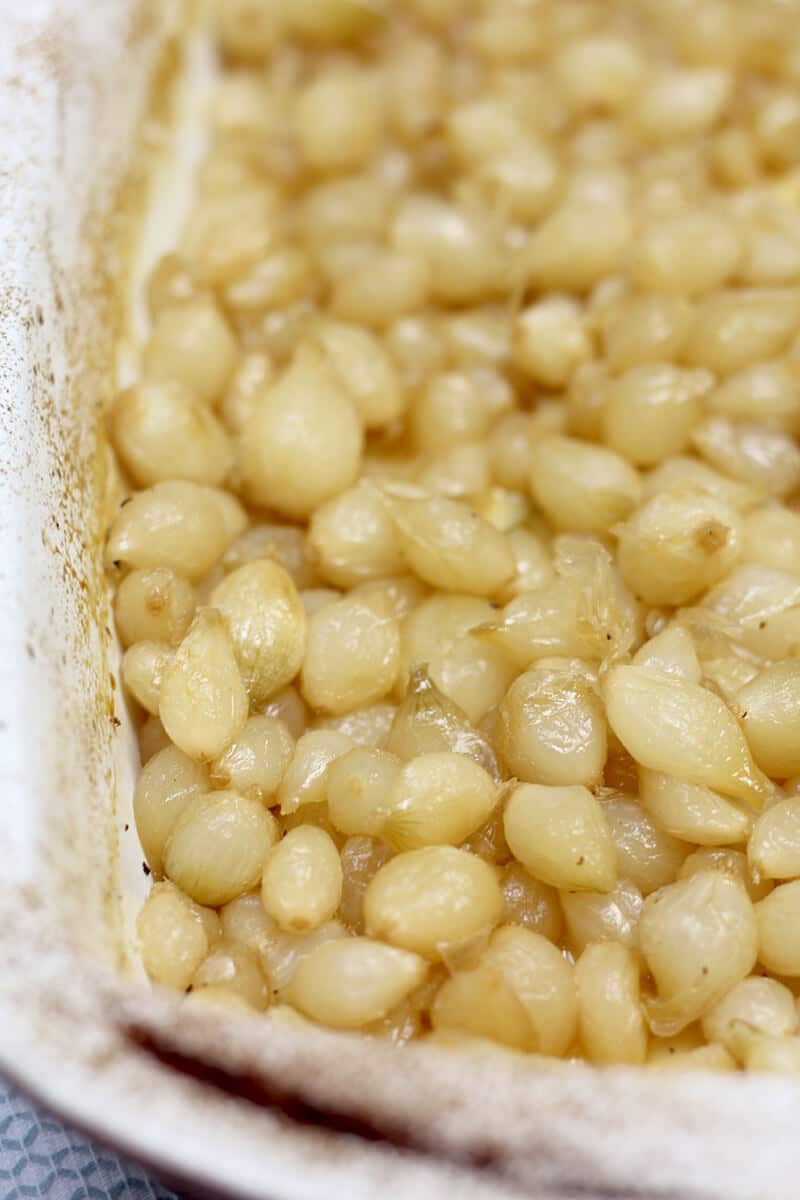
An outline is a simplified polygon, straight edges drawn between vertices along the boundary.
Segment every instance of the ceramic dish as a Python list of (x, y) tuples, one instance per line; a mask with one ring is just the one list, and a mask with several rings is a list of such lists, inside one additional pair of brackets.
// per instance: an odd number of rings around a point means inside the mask
[[(113, 383), (122, 329), (109, 284), (126, 272), (124, 211), (141, 210), (144, 170), (161, 156), (148, 114), (173, 73), (189, 69), (182, 112), (190, 115), (204, 48), (178, 53), (185, 14), (172, 1), (0, 0), (0, 216), (2, 255), (0, 325), (0, 843), (0, 1070), (65, 1119), (147, 1162), (194, 1194), (277, 1200), (445, 1197), (537, 1196), (540, 1200), (635, 1200), (700, 1197), (730, 1200), (794, 1194), (800, 1163), (796, 1131), (800, 1086), (777, 1079), (695, 1075), (669, 1078), (631, 1071), (560, 1067), (543, 1073), (512, 1061), (466, 1058), (417, 1046), (400, 1051), (320, 1031), (262, 1031), (255, 1021), (179, 1014), (174, 1000), (151, 992), (137, 976), (129, 918), (147, 887), (130, 815), (135, 747), (122, 702), (101, 566), (103, 452), (97, 437), (98, 415)], [(170, 222), (165, 214), (149, 229), (163, 235)], [(180, 200), (173, 183), (163, 194)]]

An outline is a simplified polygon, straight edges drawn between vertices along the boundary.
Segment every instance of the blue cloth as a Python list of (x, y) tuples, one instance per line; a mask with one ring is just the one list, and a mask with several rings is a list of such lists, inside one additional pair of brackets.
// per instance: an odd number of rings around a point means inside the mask
[(142, 1167), (94, 1145), (83, 1136), (37, 1110), (27, 1097), (0, 1080), (0, 1200), (177, 1200), (175, 1194), (153, 1180)]

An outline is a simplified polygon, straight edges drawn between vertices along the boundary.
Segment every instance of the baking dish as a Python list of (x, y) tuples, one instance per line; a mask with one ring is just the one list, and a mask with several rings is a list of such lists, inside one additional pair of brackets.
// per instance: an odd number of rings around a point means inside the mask
[[(43, 0), (26, 5), (0, 0), (0, 136), (2, 140), (3, 304), (0, 319), (0, 767), (5, 809), (0, 839), (0, 1068), (64, 1118), (146, 1160), (191, 1192), (280, 1200), (308, 1197), (439, 1196), (456, 1187), (462, 1196), (630, 1197), (791, 1195), (800, 1160), (794, 1128), (800, 1088), (778, 1079), (651, 1075), (558, 1066), (543, 1073), (513, 1061), (465, 1058), (419, 1046), (401, 1051), (322, 1031), (265, 1031), (255, 1022), (181, 1015), (172, 999), (151, 992), (138, 979), (130, 919), (147, 887), (129, 812), (136, 754), (121, 695), (101, 563), (104, 470), (98, 420), (114, 384), (117, 357), (130, 370), (124, 315), (115, 303), (111, 280), (127, 278), (132, 221), (142, 211), (151, 172), (163, 179), (139, 255), (148, 255), (148, 238), (167, 238), (182, 196), (175, 175), (158, 175), (166, 159), (189, 174), (206, 53), (201, 38), (181, 39), (187, 16), (178, 0), (122, 0), (112, 5)], [(170, 80), (184, 73), (177, 104), (191, 130), (165, 144), (153, 116), (167, 112)]]

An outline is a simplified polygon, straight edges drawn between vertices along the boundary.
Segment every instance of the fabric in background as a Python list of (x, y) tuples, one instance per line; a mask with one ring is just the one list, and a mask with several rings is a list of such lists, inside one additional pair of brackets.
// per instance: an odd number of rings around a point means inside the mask
[(151, 1179), (144, 1168), (93, 1144), (83, 1136), (37, 1110), (23, 1094), (0, 1081), (0, 1200), (178, 1200), (175, 1194)]

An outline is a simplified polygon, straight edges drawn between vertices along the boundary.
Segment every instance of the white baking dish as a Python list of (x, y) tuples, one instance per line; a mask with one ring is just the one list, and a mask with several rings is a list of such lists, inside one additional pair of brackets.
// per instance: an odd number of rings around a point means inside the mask
[[(179, 0), (0, 0), (0, 282), (0, 1005), (0, 1068), (64, 1117), (155, 1165), (194, 1191), (276, 1200), (459, 1195), (609, 1198), (793, 1196), (800, 1173), (800, 1086), (772, 1078), (673, 1076), (563, 1068), (540, 1073), (512, 1061), (467, 1060), (419, 1047), (400, 1051), (326, 1033), (266, 1032), (259, 1022), (178, 1016), (173, 999), (149, 992), (137, 977), (129, 919), (146, 887), (130, 816), (134, 753), (120, 695), (100, 562), (102, 472), (98, 455), (98, 415), (112, 385), (117, 338), (107, 279), (119, 266), (107, 217), (131, 203), (130, 162), (153, 89), (173, 57), (164, 54), (182, 20)], [(164, 208), (150, 235), (168, 238), (170, 220)], [(181, 141), (184, 168), (191, 157), (192, 139)]]

